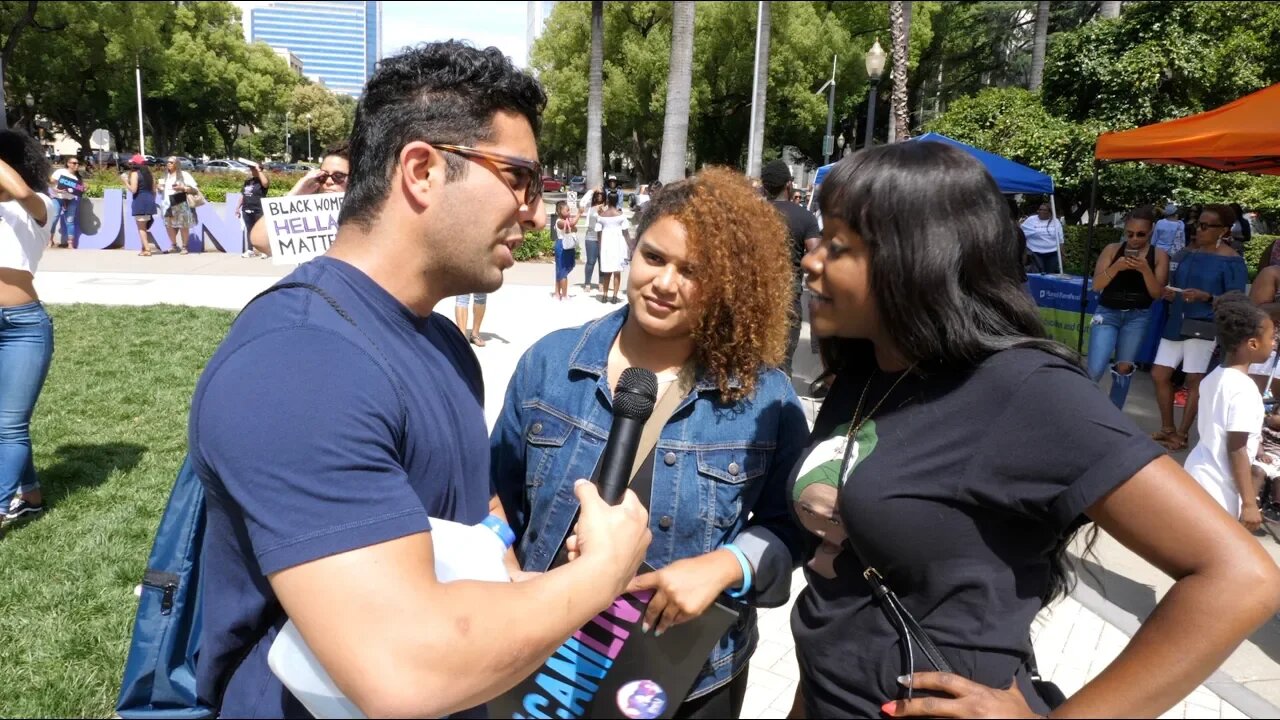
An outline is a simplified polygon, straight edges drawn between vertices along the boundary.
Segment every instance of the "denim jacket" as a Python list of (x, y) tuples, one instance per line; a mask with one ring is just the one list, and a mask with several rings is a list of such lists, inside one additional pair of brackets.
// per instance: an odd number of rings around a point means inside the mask
[[(786, 603), (792, 569), (799, 563), (803, 531), (791, 521), (786, 483), (807, 442), (808, 424), (789, 380), (780, 370), (761, 370), (753, 396), (728, 406), (720, 400), (716, 383), (700, 375), (695, 386), (667, 421), (657, 441), (649, 519), (653, 538), (645, 560), (655, 568), (713, 551), (730, 541), (742, 549), (754, 568), (752, 591), (744, 599), (750, 606), (776, 606)], [(592, 477), (606, 442), (612, 420), (611, 394), (607, 374), (608, 355), (629, 311), (626, 307), (585, 326), (557, 331), (540, 340), (522, 357), (513, 375), (491, 439), (491, 469), (494, 486), (518, 539), (516, 551), (524, 570), (547, 571), (568, 534), (579, 506), (572, 490), (575, 479)], [(717, 644), (689, 695), (695, 698), (729, 682), (747, 663), (758, 639), (754, 607), (742, 607), (741, 619)]]

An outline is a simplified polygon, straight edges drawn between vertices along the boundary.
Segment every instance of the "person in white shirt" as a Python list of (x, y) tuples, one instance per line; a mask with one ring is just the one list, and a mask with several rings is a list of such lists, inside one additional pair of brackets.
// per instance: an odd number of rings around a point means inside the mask
[(1036, 215), (1028, 217), (1022, 222), (1021, 227), (1027, 239), (1027, 247), (1037, 272), (1044, 274), (1055, 274), (1063, 272), (1059, 257), (1060, 247), (1064, 241), (1064, 232), (1061, 222), (1054, 216), (1048, 202), (1040, 204)]
[(1163, 250), (1171, 257), (1176, 253), (1184, 248), (1186, 244), (1186, 234), (1185, 225), (1178, 217), (1178, 207), (1173, 204), (1167, 204), (1163, 212), (1164, 217), (1157, 222), (1154, 229), (1152, 244), (1159, 249)]
[[(80, 234), (78, 220), (80, 202), (85, 190), (84, 182), (80, 172), (80, 160), (74, 155), (67, 158), (65, 167), (57, 169), (49, 178), (50, 189), (57, 206), (57, 216), (53, 225), (49, 242), (50, 247), (77, 248)], [(56, 241), (56, 236), (60, 227), (62, 232), (62, 240), (59, 245)]]
[(1251, 364), (1265, 362), (1275, 346), (1276, 329), (1270, 316), (1242, 293), (1232, 292), (1220, 296), (1214, 304), (1218, 342), (1223, 350), (1223, 363), (1202, 381), (1200, 388), (1200, 410), (1196, 424), (1201, 438), (1185, 460), (1184, 467), (1215, 501), (1250, 531), (1258, 530), (1263, 520), (1256, 499), (1260, 488), (1260, 472), (1254, 472), (1253, 461), (1258, 455), (1265, 412), (1261, 392), (1247, 373)]
[(24, 133), (6, 130), (0, 132), (0, 530), (19, 521), (37, 516), (44, 509), (33, 461), (30, 428), (31, 418), (54, 354), (53, 327), (34, 287), (34, 275), (59, 212), (57, 205), (45, 192), (50, 167), (39, 142)]

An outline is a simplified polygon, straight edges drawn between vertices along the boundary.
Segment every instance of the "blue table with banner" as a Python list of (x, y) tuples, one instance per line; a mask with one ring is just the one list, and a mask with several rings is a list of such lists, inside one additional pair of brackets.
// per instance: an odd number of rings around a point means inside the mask
[[(1082, 278), (1078, 276), (1029, 274), (1027, 287), (1038, 308), (1049, 337), (1071, 347), (1076, 347), (1079, 329), (1081, 288)], [(1153, 306), (1147, 333), (1136, 359), (1138, 364), (1149, 365), (1154, 359), (1166, 317), (1167, 303), (1157, 301)], [(1090, 289), (1085, 320), (1083, 352), (1087, 354), (1091, 328), (1089, 324), (1097, 307), (1098, 298), (1097, 294)]]

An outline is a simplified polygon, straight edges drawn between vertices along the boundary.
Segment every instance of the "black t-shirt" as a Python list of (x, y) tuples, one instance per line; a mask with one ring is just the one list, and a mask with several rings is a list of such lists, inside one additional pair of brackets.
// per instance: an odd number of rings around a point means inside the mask
[(260, 215), (263, 213), (262, 200), (265, 194), (265, 189), (263, 185), (257, 177), (251, 176), (244, 182), (242, 190), (243, 204), (242, 213), (249, 215)]
[[(798, 520), (812, 533), (823, 532), (827, 538), (805, 569), (809, 585), (798, 597), (791, 619), (809, 717), (879, 717), (882, 703), (905, 696), (895, 678), (906, 673), (897, 635), (871, 597), (862, 569), (843, 536), (846, 528), (865, 561), (877, 569), (959, 674), (989, 686), (1006, 687), (1014, 676), (1033, 710), (1048, 712), (1033, 692), (1024, 667), (1030, 627), (1049, 581), (1049, 553), (1059, 538), (1088, 522), (1084, 510), (1165, 452), (1114, 407), (1081, 370), (1041, 350), (1018, 349), (998, 353), (968, 372), (904, 378), (858, 435), (852, 470), (842, 485), (839, 478), (844, 439), (859, 398), (867, 387), (864, 415), (889, 391), (897, 375), (839, 376), (817, 419), (809, 452), (790, 485)], [(932, 670), (916, 651), (916, 671)]]
[(792, 251), (793, 265), (798, 274), (800, 270), (800, 262), (806, 252), (805, 241), (809, 238), (820, 238), (821, 234), (815, 215), (794, 202), (775, 200), (771, 203), (782, 215), (792, 242)]

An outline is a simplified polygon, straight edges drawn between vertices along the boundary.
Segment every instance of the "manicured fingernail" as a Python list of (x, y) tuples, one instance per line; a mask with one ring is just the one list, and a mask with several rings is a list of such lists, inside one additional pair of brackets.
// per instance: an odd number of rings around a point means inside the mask
[(662, 630), (658, 630), (654, 632), (654, 636), (655, 638), (660, 637), (662, 636), (663, 632)]
[(896, 701), (890, 701), (882, 705), (881, 708), (882, 713), (890, 716), (894, 715), (896, 705)]
[(905, 687), (911, 687), (912, 676), (908, 675), (901, 675), (896, 678), (897, 683)]
[(581, 478), (575, 481), (574, 486), (576, 487), (579, 485), (590, 482), (589, 481), (589, 480)]
[(642, 634), (645, 634), (649, 633), (650, 629), (650, 625), (646, 622), (642, 622)]

